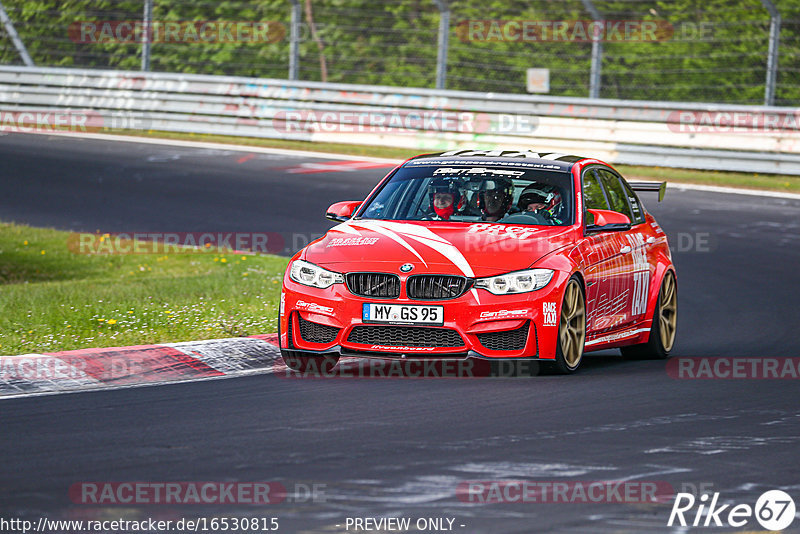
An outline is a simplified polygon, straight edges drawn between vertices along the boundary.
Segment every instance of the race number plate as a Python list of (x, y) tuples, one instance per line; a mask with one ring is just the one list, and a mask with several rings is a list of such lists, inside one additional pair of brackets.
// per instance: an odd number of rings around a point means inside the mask
[(363, 306), (362, 318), (364, 322), (374, 322), (403, 324), (436, 325), (442, 326), (444, 322), (442, 306), (399, 305), (393, 304), (364, 303)]

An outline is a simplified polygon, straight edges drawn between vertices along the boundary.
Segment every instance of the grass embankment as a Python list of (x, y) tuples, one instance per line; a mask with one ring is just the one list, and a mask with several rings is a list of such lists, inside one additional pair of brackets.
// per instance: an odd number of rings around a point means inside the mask
[(119, 346), (251, 335), (275, 332), (282, 275), (288, 260), (277, 256), (237, 254), (211, 251), (161, 254), (109, 254), (87, 255), (73, 253), (67, 247), (69, 232), (0, 223), (0, 354), (9, 355), (36, 352), (48, 352), (80, 348)]

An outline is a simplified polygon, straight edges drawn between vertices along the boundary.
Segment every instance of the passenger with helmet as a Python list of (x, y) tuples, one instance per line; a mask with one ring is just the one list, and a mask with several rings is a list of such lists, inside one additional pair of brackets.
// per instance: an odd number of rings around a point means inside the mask
[(521, 194), (517, 203), (517, 206), (522, 213), (527, 214), (540, 216), (549, 222), (554, 222), (560, 225), (562, 221), (558, 217), (562, 208), (561, 195), (556, 187), (544, 184), (533, 184), (526, 187)]
[(464, 202), (464, 198), (459, 185), (458, 180), (438, 178), (433, 180), (428, 187), (430, 206), (430, 210), (426, 213), (425, 218), (440, 220), (449, 220), (452, 215), (461, 208)]
[(477, 207), (479, 208), (483, 220), (495, 222), (504, 217), (511, 207), (513, 200), (514, 185), (512, 181), (504, 178), (497, 179), (494, 178), (483, 181), (477, 196)]

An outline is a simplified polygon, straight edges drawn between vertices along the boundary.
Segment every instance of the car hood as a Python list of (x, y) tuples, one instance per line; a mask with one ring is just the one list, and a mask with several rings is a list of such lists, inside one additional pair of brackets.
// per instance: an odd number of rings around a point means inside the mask
[(429, 221), (419, 222), (401, 222), (377, 220), (351, 220), (334, 227), (321, 239), (309, 245), (303, 253), (303, 259), (338, 272), (370, 271), (389, 272), (400, 272), (400, 266), (408, 263), (414, 267), (410, 274), (438, 273), (481, 277), (528, 268), (544, 255), (570, 244), (572, 233), (571, 227), (528, 226), (500, 224), (487, 222), (466, 223)]

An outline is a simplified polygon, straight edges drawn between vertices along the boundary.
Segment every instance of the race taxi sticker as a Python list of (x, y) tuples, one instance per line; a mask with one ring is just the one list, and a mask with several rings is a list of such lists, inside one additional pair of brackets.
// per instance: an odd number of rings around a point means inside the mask
[(558, 322), (557, 313), (557, 307), (555, 302), (544, 302), (542, 311), (543, 315), (543, 326), (556, 326)]
[(645, 244), (645, 239), (642, 233), (637, 234), (626, 236), (632, 250), (631, 253), (633, 261), (633, 295), (631, 299), (631, 316), (637, 316), (646, 314), (650, 273), (650, 266), (646, 255)]

